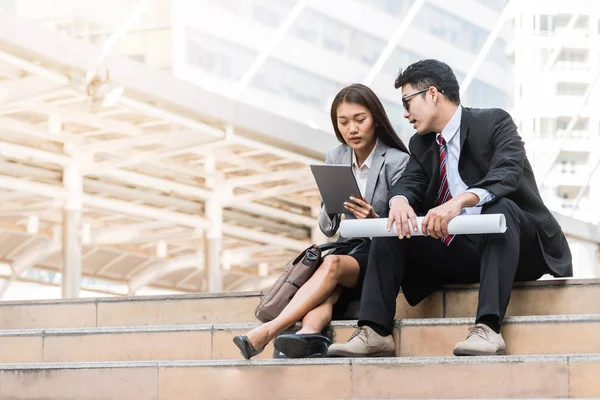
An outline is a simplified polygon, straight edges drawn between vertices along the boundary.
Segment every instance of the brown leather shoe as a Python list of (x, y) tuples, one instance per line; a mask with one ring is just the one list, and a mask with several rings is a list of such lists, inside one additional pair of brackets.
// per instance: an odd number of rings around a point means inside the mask
[(392, 335), (382, 336), (377, 333), (371, 328), (367, 326), (363, 326), (358, 328), (348, 341), (344, 344), (332, 344), (328, 350), (328, 356), (333, 357), (391, 357), (395, 356), (395, 348)]

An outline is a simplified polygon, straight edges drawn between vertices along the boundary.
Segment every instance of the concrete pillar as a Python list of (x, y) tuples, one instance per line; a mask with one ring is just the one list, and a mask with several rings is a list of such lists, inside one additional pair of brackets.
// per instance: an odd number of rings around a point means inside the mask
[(83, 177), (80, 170), (76, 164), (66, 167), (63, 173), (63, 183), (68, 193), (68, 198), (63, 208), (62, 229), (62, 282), (61, 286), (62, 298), (75, 298), (79, 297), (81, 282), (81, 247), (79, 233), (81, 225), (83, 182)]
[(217, 197), (206, 202), (205, 215), (211, 222), (211, 226), (206, 232), (204, 236), (205, 259), (205, 270), (208, 284), (207, 288), (209, 292), (223, 292), (221, 269), (220, 262), (222, 243), (223, 206)]

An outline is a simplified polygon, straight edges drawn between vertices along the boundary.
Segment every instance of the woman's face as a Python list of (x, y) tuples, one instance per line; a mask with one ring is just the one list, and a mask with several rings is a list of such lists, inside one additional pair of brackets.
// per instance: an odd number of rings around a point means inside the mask
[(364, 106), (354, 103), (342, 102), (337, 109), (337, 126), (345, 141), (349, 146), (355, 150), (359, 150), (365, 148), (371, 148), (375, 140), (375, 124), (372, 113)]

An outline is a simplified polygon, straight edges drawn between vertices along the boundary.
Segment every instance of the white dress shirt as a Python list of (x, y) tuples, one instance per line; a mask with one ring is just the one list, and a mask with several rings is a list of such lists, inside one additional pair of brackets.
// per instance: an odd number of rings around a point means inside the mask
[(481, 207), (488, 202), (495, 198), (494, 194), (484, 189), (478, 188), (473, 188), (469, 189), (460, 176), (458, 169), (458, 162), (460, 155), (460, 129), (462, 114), (462, 106), (459, 105), (456, 111), (442, 131), (436, 135), (436, 139), (440, 135), (445, 139), (447, 148), (446, 168), (450, 193), (453, 198), (464, 192), (471, 192), (478, 196), (479, 201), (476, 206), (462, 209), (461, 214), (468, 214), (472, 215), (481, 213)]
[(352, 151), (352, 169), (360, 192), (362, 197), (364, 198), (366, 189), (368, 176), (370, 167), (372, 162), (375, 150), (377, 146), (377, 139), (374, 147), (369, 155), (361, 166), (358, 166), (356, 156), (354, 151)]
[(454, 197), (464, 192), (471, 192), (478, 196), (479, 200), (477, 206), (462, 209), (461, 214), (481, 214), (481, 206), (495, 198), (495, 195), (485, 189), (477, 188), (473, 188), (469, 189), (460, 176), (458, 169), (458, 163), (460, 155), (460, 129), (462, 114), (462, 106), (459, 105), (456, 111), (446, 126), (445, 126), (440, 135), (445, 139), (447, 147), (447, 170), (448, 182), (451, 195)]

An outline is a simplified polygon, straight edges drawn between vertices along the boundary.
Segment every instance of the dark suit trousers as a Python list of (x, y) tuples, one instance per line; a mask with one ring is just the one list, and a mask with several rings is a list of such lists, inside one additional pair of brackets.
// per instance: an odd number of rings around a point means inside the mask
[(359, 318), (359, 326), (371, 322), (383, 327), (391, 333), (396, 309), (396, 298), (402, 285), (407, 289), (402, 279), (411, 272), (409, 268), (416, 268), (421, 276), (427, 277), (424, 287), (429, 292), (445, 284), (472, 283), (480, 283), (477, 318), (486, 315), (496, 315), (502, 322), (508, 305), (514, 281), (538, 280), (547, 270), (533, 221), (512, 201), (504, 198), (485, 205), (482, 210), (482, 214), (502, 213), (506, 216), (507, 230), (504, 234), (472, 235), (457, 235), (449, 246), (444, 245), (441, 240), (428, 237), (416, 237), (400, 240), (396, 237), (388, 238), (374, 238), (371, 245), (368, 265), (362, 291)]

